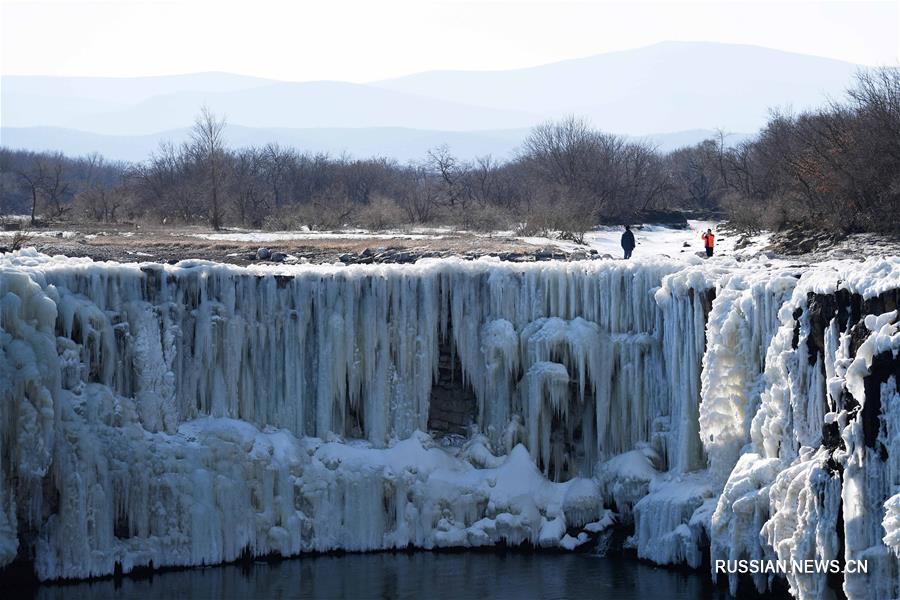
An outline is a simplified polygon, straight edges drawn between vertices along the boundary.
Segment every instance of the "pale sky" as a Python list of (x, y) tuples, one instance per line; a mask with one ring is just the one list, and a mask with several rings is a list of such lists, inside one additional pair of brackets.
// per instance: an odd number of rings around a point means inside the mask
[(0, 73), (7, 75), (62, 75), (133, 76), (222, 71), (290, 80), (330, 79), (363, 82), (434, 69), (507, 69), (637, 47), (668, 40), (744, 43), (840, 59), (868, 65), (900, 64), (900, 12), (897, 1), (869, 1), (725, 0), (690, 2), (656, 0), (559, 2), (502, 0), (479, 2), (456, 0), (310, 0), (292, 2), (271, 0), (109, 0), (86, 2), (79, 0), (0, 1)]

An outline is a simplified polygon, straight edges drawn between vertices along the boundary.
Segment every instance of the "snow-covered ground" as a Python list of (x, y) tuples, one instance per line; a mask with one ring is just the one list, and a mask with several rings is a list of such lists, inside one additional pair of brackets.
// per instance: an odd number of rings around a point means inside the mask
[[(419, 227), (406, 230), (386, 231), (373, 231), (362, 229), (346, 229), (331, 231), (314, 231), (308, 230), (272, 232), (247, 230), (238, 230), (216, 233), (192, 233), (188, 235), (202, 239), (220, 241), (266, 243), (303, 240), (436, 240), (451, 236), (470, 235), (482, 237), (499, 237), (513, 239), (541, 247), (555, 247), (569, 252), (595, 249), (599, 254), (619, 257), (622, 253), (620, 238), (623, 231), (622, 227), (600, 227), (585, 234), (585, 244), (579, 244), (554, 237), (518, 236), (512, 231), (499, 231), (488, 233), (471, 232), (444, 227), (425, 228)], [(767, 245), (771, 235), (766, 234), (755, 236), (750, 245), (736, 252), (735, 246), (739, 236), (720, 231), (721, 222), (713, 221), (689, 221), (686, 230), (659, 225), (645, 225), (634, 227), (636, 241), (635, 258), (643, 256), (661, 256), (677, 258), (686, 254), (705, 254), (700, 235), (710, 227), (716, 234), (717, 255), (735, 255), (752, 256)]]
[[(175, 228), (159, 230), (168, 236), (237, 243), (274, 244), (281, 242), (325, 240), (334, 241), (440, 240), (457, 237), (491, 238), (513, 240), (541, 247), (553, 247), (568, 251), (596, 250), (600, 254), (621, 257), (620, 239), (623, 229), (619, 227), (601, 227), (586, 233), (584, 245), (560, 239), (554, 235), (549, 237), (519, 236), (513, 231), (476, 232), (444, 227), (412, 227), (403, 229), (375, 231), (357, 228), (347, 228), (336, 230), (310, 230), (306, 228), (293, 231), (268, 231), (245, 229), (233, 229), (217, 232)], [(713, 221), (689, 221), (687, 230), (658, 225), (644, 225), (633, 228), (637, 245), (633, 257), (660, 256), (678, 258), (686, 254), (703, 254), (703, 244), (699, 235), (709, 227), (716, 233), (717, 255), (734, 255), (738, 236), (720, 229), (721, 223)], [(141, 229), (80, 232), (76, 230), (52, 230), (36, 229), (25, 232), (35, 237), (61, 237), (68, 239), (82, 236), (90, 240), (106, 237), (133, 237), (143, 235)], [(770, 234), (755, 235), (750, 246), (739, 251), (739, 255), (752, 255), (769, 243)], [(0, 236), (11, 237), (20, 232), (14, 231), (3, 231)], [(150, 235), (157, 230), (151, 228)]]
[[(900, 256), (805, 265), (729, 251), (726, 235), (714, 260), (661, 251), (700, 236), (695, 230), (636, 232), (639, 244), (632, 260), (521, 263), (426, 259), (414, 265), (255, 265), (249, 269), (194, 260), (173, 265), (99, 263), (26, 251), (0, 256), (0, 522), (0, 565), (22, 552), (33, 557), (40, 578), (83, 577), (148, 565), (198, 565), (230, 560), (243, 553), (289, 555), (309, 550), (533, 544), (568, 549), (583, 547), (614, 525), (634, 528), (628, 544), (640, 557), (663, 564), (699, 565), (707, 543), (714, 559), (867, 559), (873, 576), (846, 576), (843, 589), (851, 598), (891, 598), (900, 594), (900, 401), (895, 371), (900, 349), (900, 322), (892, 300), (900, 286)], [(461, 380), (475, 396), (470, 435), (460, 444), (445, 444), (426, 432), (444, 345), (451, 345)], [(804, 598), (823, 597), (830, 582), (824, 574), (788, 575), (793, 593)], [(618, 242), (618, 231), (595, 233), (597, 252)]]
[[(735, 249), (740, 237), (730, 231), (721, 230), (721, 223), (716, 221), (706, 221), (690, 220), (686, 229), (682, 229), (659, 225), (649, 225), (637, 226), (632, 229), (635, 236), (636, 245), (632, 258), (637, 259), (643, 257), (661, 257), (680, 258), (688, 255), (705, 256), (704, 244), (701, 238), (702, 233), (711, 228), (716, 236), (714, 256), (757, 256), (769, 243), (772, 234), (760, 234), (752, 237), (750, 243), (740, 249)], [(588, 232), (585, 236), (583, 245), (553, 237), (519, 237), (521, 241), (543, 247), (556, 247), (568, 251), (591, 249), (602, 255), (608, 255), (618, 258), (622, 257), (621, 236), (624, 231), (623, 227), (602, 227)]]

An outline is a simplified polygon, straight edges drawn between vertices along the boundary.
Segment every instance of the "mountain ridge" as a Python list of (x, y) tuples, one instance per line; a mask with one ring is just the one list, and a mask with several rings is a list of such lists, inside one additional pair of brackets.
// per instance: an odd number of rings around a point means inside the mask
[(662, 42), (648, 46), (558, 61), (517, 69), (486, 71), (442, 70), (365, 83), (324, 80), (296, 82), (213, 71), (190, 74), (124, 78), (94, 77), (2, 76), (0, 123), (13, 136), (12, 128), (53, 127), (93, 134), (145, 136), (190, 126), (203, 103), (236, 125), (258, 129), (359, 129), (400, 128), (437, 132), (477, 132), (487, 136), (498, 130), (526, 129), (545, 121), (571, 115), (584, 117), (596, 127), (618, 134), (637, 136), (698, 130), (757, 131), (766, 121), (770, 109), (789, 105), (798, 109), (815, 108), (844, 92), (858, 66), (843, 61), (748, 45), (701, 42)]

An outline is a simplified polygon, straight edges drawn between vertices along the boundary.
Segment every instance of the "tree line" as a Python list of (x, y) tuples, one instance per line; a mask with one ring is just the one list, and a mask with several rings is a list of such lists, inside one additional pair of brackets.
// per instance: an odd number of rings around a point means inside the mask
[(595, 225), (639, 221), (649, 213), (663, 211), (725, 216), (744, 229), (777, 229), (794, 226), (843, 232), (900, 230), (896, 215), (900, 206), (900, 69), (886, 68), (860, 72), (844, 99), (808, 112), (774, 111), (758, 136), (732, 146), (724, 135), (664, 154), (646, 142), (598, 131), (574, 116), (535, 127), (512, 159), (501, 161), (489, 156), (469, 161), (455, 157), (447, 147), (432, 148), (420, 161), (403, 164), (387, 158), (356, 158), (301, 152), (277, 144), (235, 149), (226, 145), (224, 120), (203, 107), (186, 143), (164, 143), (147, 160), (134, 164), (108, 161), (98, 155), (79, 157), (0, 149), (0, 214), (25, 213), (35, 220), (83, 220), (106, 223), (144, 221), (172, 224), (207, 224), (217, 229), (227, 226), (328, 229), (351, 226), (379, 229), (415, 224), (440, 224), (475, 230), (515, 229), (524, 234), (553, 232), (578, 242)]

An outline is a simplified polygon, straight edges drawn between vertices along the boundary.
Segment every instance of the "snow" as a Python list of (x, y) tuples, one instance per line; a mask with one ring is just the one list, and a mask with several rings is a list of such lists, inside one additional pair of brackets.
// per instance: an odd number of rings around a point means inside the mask
[[(707, 543), (712, 559), (867, 559), (876, 577), (844, 576), (847, 596), (885, 598), (900, 595), (900, 398), (893, 373), (872, 385), (876, 362), (900, 355), (898, 311), (857, 315), (849, 322), (827, 315), (823, 334), (809, 316), (815, 294), (858, 294), (863, 302), (900, 288), (900, 257), (801, 266), (757, 256), (684, 257), (638, 256), (630, 261), (506, 263), (495, 260), (423, 260), (413, 265), (256, 265), (246, 268), (193, 260), (174, 265), (98, 263), (22, 250), (0, 259), (0, 566), (27, 551), (41, 579), (111, 574), (116, 569), (211, 564), (234, 559), (243, 553), (293, 555), (308, 551), (519, 545), (582, 550), (613, 526), (634, 529), (628, 543), (640, 557), (661, 564), (699, 566)], [(475, 398), (469, 434), (455, 446), (427, 433), (432, 389), (448, 348), (459, 379)], [(790, 590), (801, 599), (823, 596), (828, 582), (821, 574), (789, 574)], [(760, 574), (753, 581), (762, 592), (772, 581)]]
[[(753, 236), (747, 245), (739, 249), (735, 248), (741, 236), (735, 233), (720, 231), (721, 222), (713, 221), (689, 220), (687, 228), (677, 228), (660, 225), (647, 225), (632, 227), (636, 243), (632, 259), (646, 257), (662, 257), (685, 260), (693, 259), (701, 256), (705, 258), (705, 251), (700, 235), (708, 229), (712, 229), (716, 236), (714, 258), (721, 256), (732, 256), (751, 257), (761, 254), (769, 243), (771, 235), (766, 233)], [(585, 250), (595, 250), (599, 254), (618, 258), (622, 258), (621, 236), (624, 231), (623, 227), (600, 227), (585, 234), (584, 245), (552, 237), (530, 236), (518, 237), (521, 242), (543, 247), (555, 247), (566, 251)]]
[(644, 446), (643, 448), (632, 450), (618, 455), (600, 464), (596, 470), (596, 476), (604, 495), (604, 501), (606, 505), (614, 508), (621, 517), (627, 519), (631, 518), (634, 505), (648, 494), (650, 484), (660, 474), (656, 467), (660, 462), (660, 458), (651, 448)]

